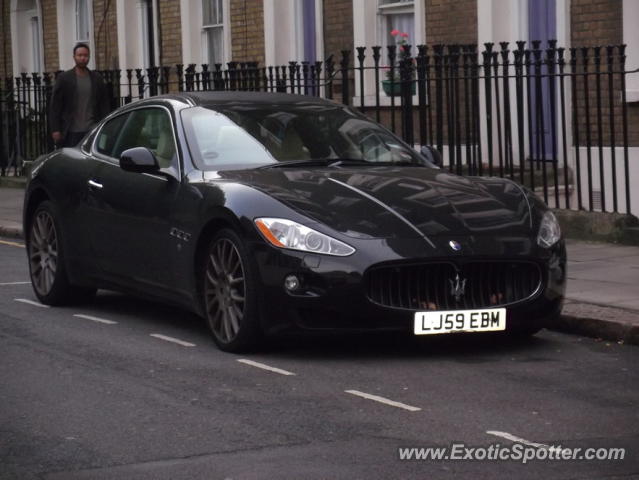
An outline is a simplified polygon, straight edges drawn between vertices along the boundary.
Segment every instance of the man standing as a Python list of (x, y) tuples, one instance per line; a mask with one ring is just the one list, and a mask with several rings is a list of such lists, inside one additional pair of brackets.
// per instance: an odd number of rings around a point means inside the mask
[(105, 83), (99, 74), (87, 68), (90, 56), (89, 46), (83, 43), (78, 43), (73, 50), (75, 67), (62, 73), (57, 77), (52, 94), (49, 113), (49, 121), (53, 140), (57, 147), (68, 147), (75, 146), (91, 128), (96, 123), (109, 113), (110, 107)]

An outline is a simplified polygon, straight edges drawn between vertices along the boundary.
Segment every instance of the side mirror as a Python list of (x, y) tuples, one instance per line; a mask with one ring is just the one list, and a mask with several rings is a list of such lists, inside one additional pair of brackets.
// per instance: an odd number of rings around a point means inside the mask
[(123, 151), (120, 157), (120, 166), (123, 170), (138, 173), (153, 173), (158, 172), (160, 168), (157, 160), (155, 156), (148, 148), (142, 147), (136, 147)]
[(441, 153), (435, 148), (429, 145), (425, 145), (420, 147), (420, 152), (422, 156), (432, 163), (438, 166), (442, 166), (442, 160)]

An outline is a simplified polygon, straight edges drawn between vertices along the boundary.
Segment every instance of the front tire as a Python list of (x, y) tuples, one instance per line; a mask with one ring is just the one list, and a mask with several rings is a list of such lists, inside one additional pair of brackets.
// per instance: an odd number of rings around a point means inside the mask
[(208, 246), (204, 269), (203, 290), (205, 313), (207, 322), (216, 344), (221, 350), (229, 352), (239, 352), (254, 348), (261, 336), (257, 292), (257, 283), (254, 265), (240, 237), (233, 230), (223, 229), (216, 234)]
[(30, 223), (27, 249), (29, 261), (29, 268), (31, 281), (35, 294), (41, 303), (49, 305), (62, 305), (74, 301), (83, 300), (95, 294), (95, 289), (72, 286), (67, 276), (65, 259), (61, 236), (62, 232), (58, 218), (57, 210), (52, 202), (47, 200), (41, 203), (37, 208)]

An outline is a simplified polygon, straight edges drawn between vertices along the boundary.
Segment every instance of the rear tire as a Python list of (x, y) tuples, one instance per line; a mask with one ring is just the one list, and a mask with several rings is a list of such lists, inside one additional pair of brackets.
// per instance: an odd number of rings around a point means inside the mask
[(84, 300), (94, 295), (97, 290), (93, 288), (79, 287), (71, 285), (67, 277), (65, 258), (59, 216), (55, 205), (49, 200), (43, 202), (36, 208), (30, 224), (27, 246), (30, 276), (34, 292), (41, 303), (49, 305), (61, 305)]
[(259, 320), (256, 268), (241, 238), (231, 229), (222, 229), (214, 236), (207, 248), (203, 276), (203, 300), (206, 320), (215, 342), (221, 350), (229, 352), (240, 352), (254, 348), (262, 336)]

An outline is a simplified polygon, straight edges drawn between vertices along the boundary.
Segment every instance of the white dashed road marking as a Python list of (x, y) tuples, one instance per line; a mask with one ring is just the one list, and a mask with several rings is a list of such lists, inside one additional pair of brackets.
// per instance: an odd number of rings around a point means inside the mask
[(367, 399), (375, 401), (381, 403), (410, 411), (420, 411), (421, 408), (416, 407), (384, 398), (379, 396), (366, 393), (355, 390), (345, 390), (345, 393), (347, 393)]
[(150, 334), (150, 336), (166, 341), (178, 344), (185, 347), (195, 347), (196, 345), (192, 343), (187, 342), (171, 337), (160, 334), (157, 334), (153, 333), (155, 334)]
[(0, 240), (0, 244), (12, 246), (21, 248), (25, 248), (25, 246), (24, 244), (16, 243), (17, 242), (4, 241)]
[(49, 306), (38, 302), (26, 299), (20, 298), (16, 298), (15, 301), (31, 305), (43, 308), (49, 308)]
[(112, 325), (113, 324), (117, 324), (118, 322), (97, 317), (81, 314), (75, 314), (72, 316), (79, 318), (88, 320), (100, 323)]
[(28, 284), (32, 283), (29, 281), (26, 281), (22, 282), (8, 282), (0, 283), (0, 286), (20, 285)]
[(487, 434), (503, 438), (511, 441), (517, 443), (519, 443), (538, 448), (550, 448), (550, 446), (548, 445), (534, 442), (518, 437), (506, 432), (496, 431), (486, 431)]
[(246, 359), (238, 359), (237, 361), (241, 363), (245, 364), (276, 373), (283, 375), (295, 375), (295, 373), (281, 369), (269, 366), (265, 364)]

